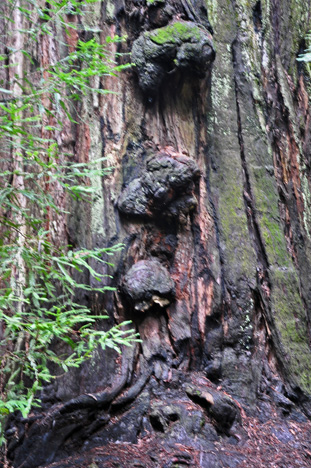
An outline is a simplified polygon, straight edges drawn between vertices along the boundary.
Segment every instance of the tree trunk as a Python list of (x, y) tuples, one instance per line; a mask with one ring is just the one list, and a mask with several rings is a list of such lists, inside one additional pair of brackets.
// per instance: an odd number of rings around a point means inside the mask
[[(309, 105), (310, 77), (296, 57), (307, 47), (305, 38), (310, 22), (310, 1), (278, 0), (267, 1), (221, 0), (108, 0), (90, 6), (81, 21), (84, 26), (101, 28), (100, 38), (127, 35), (126, 42), (109, 44), (111, 57), (131, 51), (135, 66), (118, 79), (110, 77), (95, 85), (116, 92), (109, 95), (89, 95), (81, 104), (82, 123), (75, 130), (75, 160), (82, 162), (105, 156), (107, 166), (113, 168), (107, 177), (93, 181), (98, 190), (92, 206), (73, 205), (74, 215), (67, 221), (68, 242), (75, 246), (102, 247), (122, 242), (125, 248), (113, 258), (114, 267), (107, 267), (107, 283), (117, 290), (102, 296), (83, 297), (101, 314), (105, 308), (113, 321), (132, 320), (141, 336), (142, 344), (124, 350), (121, 358), (112, 351), (99, 352), (80, 369), (59, 378), (42, 392), (43, 407), (25, 420), (15, 421), (16, 430), (8, 448), (14, 467), (32, 468), (58, 461), (55, 466), (81, 466), (87, 460), (95, 466), (148, 466), (235, 466), (247, 459), (250, 466), (264, 466), (238, 449), (247, 442), (250, 417), (265, 426), (272, 414), (280, 428), (289, 421), (308, 425), (306, 418), (311, 416), (311, 280), (310, 116)], [(140, 445), (134, 456), (128, 445), (113, 445), (115, 441)], [(227, 449), (231, 443), (231, 458), (217, 449), (220, 441)], [(309, 466), (292, 462), (288, 451), (283, 466)], [(111, 447), (101, 457), (95, 447)], [(156, 461), (149, 453), (154, 442)], [(58, 48), (52, 39), (45, 47)], [(75, 47), (74, 34), (66, 40)], [(74, 462), (67, 457), (80, 455)]]

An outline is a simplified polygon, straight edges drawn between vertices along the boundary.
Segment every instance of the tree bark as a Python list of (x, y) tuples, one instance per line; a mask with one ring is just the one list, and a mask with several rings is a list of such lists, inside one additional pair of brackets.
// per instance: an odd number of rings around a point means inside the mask
[[(82, 124), (75, 128), (75, 159), (81, 163), (106, 156), (105, 164), (113, 169), (107, 177), (92, 182), (97, 188), (96, 198), (90, 207), (74, 205), (72, 217), (66, 221), (68, 240), (73, 246), (103, 247), (122, 242), (125, 248), (113, 258), (114, 268), (107, 267), (107, 284), (117, 289), (102, 296), (82, 297), (97, 311), (107, 310), (112, 322), (131, 319), (141, 335), (142, 344), (123, 351), (122, 357), (100, 351), (79, 370), (65, 375), (42, 392), (43, 408), (28, 419), (15, 422), (17, 431), (8, 448), (14, 467), (32, 468), (58, 461), (58, 467), (69, 466), (63, 459), (78, 453), (82, 458), (90, 449), (118, 441), (136, 444), (148, 436), (163, 444), (171, 456), (179, 443), (196, 450), (205, 444), (209, 447), (222, 436), (225, 445), (233, 432), (245, 441), (244, 411), (266, 423), (272, 411), (276, 420), (283, 421), (284, 415), (300, 414), (301, 421), (311, 416), (311, 283), (310, 112), (309, 108), (310, 78), (304, 66), (295, 59), (307, 46), (305, 37), (310, 24), (310, 3), (306, 0), (267, 0), (246, 2), (242, 0), (153, 0), (106, 1), (92, 5), (80, 20), (84, 27), (99, 28), (102, 42), (107, 35), (127, 36), (125, 43), (108, 45), (111, 58), (121, 60), (117, 54), (132, 51), (131, 59), (137, 65), (118, 78), (103, 78), (97, 86), (112, 90), (115, 94), (87, 96), (81, 105)], [(219, 466), (222, 458), (204, 454), (196, 461), (186, 459), (189, 466)], [(66, 36), (69, 46), (74, 47), (76, 38)], [(184, 463), (179, 453), (176, 463)], [(56, 46), (50, 40), (47, 48)]]

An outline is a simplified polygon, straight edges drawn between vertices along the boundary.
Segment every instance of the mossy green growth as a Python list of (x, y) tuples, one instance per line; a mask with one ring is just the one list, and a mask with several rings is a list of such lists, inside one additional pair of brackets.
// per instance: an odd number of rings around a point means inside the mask
[(115, 6), (111, 0), (108, 0), (106, 4), (106, 11), (107, 19), (113, 19), (115, 14)]
[(218, 203), (221, 235), (225, 245), (224, 251), (226, 259), (226, 267), (232, 278), (238, 278), (242, 276), (251, 277), (253, 273), (253, 258), (254, 252), (250, 245), (249, 240), (247, 221), (242, 195), (243, 191), (242, 182), (239, 175), (228, 163), (226, 166), (226, 170), (229, 177), (222, 181), (218, 178), (218, 183), (221, 191), (221, 195)]
[(162, 45), (166, 43), (174, 43), (178, 44), (189, 41), (198, 40), (202, 37), (202, 32), (199, 27), (189, 23), (183, 22), (176, 22), (162, 28), (159, 28), (149, 33), (148, 34), (151, 40), (158, 45)]
[(154, 5), (162, 3), (163, 5), (165, 2), (165, 0), (147, 0), (147, 6)]
[(280, 218), (278, 203), (278, 197), (274, 179), (274, 175), (270, 173), (266, 166), (252, 166), (253, 182), (252, 184), (256, 202), (257, 216), (263, 238), (268, 259), (270, 264), (288, 267), (290, 263), (290, 258), (288, 254), (282, 225)]
[(297, 273), (293, 270), (287, 269), (279, 269), (275, 268), (270, 270), (270, 276), (273, 285), (272, 292), (272, 303), (276, 325), (279, 332), (291, 375), (296, 379), (303, 390), (310, 394), (311, 392), (311, 352), (308, 344), (307, 327), (305, 311), (299, 292), (299, 281), (297, 277)]
[(263, 214), (260, 218), (260, 222), (262, 230), (262, 234), (264, 241), (269, 260), (277, 263), (282, 266), (286, 267), (290, 264), (289, 257), (287, 251), (283, 233), (279, 222), (270, 217), (266, 214)]

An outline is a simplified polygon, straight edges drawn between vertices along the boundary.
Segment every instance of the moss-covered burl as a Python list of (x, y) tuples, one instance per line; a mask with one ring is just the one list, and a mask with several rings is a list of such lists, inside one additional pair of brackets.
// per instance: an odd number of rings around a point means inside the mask
[(132, 60), (135, 65), (139, 80), (139, 84), (144, 93), (151, 96), (155, 94), (160, 86), (163, 80), (168, 74), (178, 70), (186, 71), (198, 77), (204, 77), (207, 71), (210, 67), (215, 57), (211, 34), (201, 25), (187, 21), (176, 21), (164, 27), (145, 32), (134, 42), (132, 50)]

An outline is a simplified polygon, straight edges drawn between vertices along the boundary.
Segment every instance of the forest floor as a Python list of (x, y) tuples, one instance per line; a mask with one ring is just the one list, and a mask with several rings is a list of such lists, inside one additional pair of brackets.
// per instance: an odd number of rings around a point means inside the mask
[(169, 468), (197, 467), (204, 468), (311, 468), (311, 423), (299, 414), (293, 415), (283, 418), (272, 410), (270, 418), (264, 422), (259, 418), (243, 415), (241, 427), (237, 432), (233, 431), (231, 436), (222, 438), (213, 444), (188, 446), (180, 443), (173, 443), (158, 435), (151, 434), (139, 439), (137, 444), (121, 443), (111, 443), (103, 447), (97, 447), (78, 456), (69, 458), (49, 465), (48, 468)]

